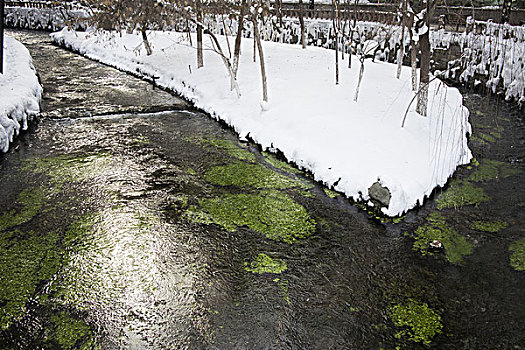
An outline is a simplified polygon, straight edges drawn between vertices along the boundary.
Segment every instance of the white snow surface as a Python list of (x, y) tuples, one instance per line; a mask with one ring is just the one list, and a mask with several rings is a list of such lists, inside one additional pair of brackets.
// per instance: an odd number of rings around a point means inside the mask
[(28, 120), (38, 113), (40, 109), (39, 105), (42, 94), (42, 88), (39, 83), (32, 61), (29, 51), (18, 41), (6, 35), (4, 38), (4, 74), (0, 74), (0, 151), (7, 152), (9, 145), (13, 140), (13, 137), (19, 134), (20, 130), (26, 130), (28, 126)]
[[(296, 45), (263, 42), (269, 89), (269, 103), (263, 103), (259, 62), (253, 63), (253, 40), (244, 40), (238, 76), (241, 98), (230, 90), (230, 81), (220, 57), (211, 50), (213, 44), (205, 37), (205, 68), (196, 69), (196, 51), (187, 40), (187, 34), (172, 32), (149, 32), (154, 51), (152, 56), (146, 56), (139, 35), (111, 32), (76, 32), (65, 29), (51, 35), (54, 41), (70, 47), (88, 57), (130, 72), (147, 77), (156, 76), (158, 84), (181, 94), (215, 118), (223, 120), (235, 130), (241, 139), (249, 137), (266, 149), (281, 151), (289, 161), (313, 173), (315, 179), (357, 200), (369, 201), (368, 188), (377, 181), (391, 190), (391, 204), (381, 211), (390, 216), (400, 215), (423, 201), (436, 186), (443, 186), (459, 164), (467, 164), (472, 156), (467, 144), (466, 135), (471, 129), (468, 119), (469, 111), (462, 105), (462, 97), (457, 89), (448, 87), (436, 78), (430, 83), (428, 117), (423, 117), (415, 112), (415, 103), (409, 105), (414, 95), (410, 88), (410, 67), (403, 67), (401, 79), (396, 80), (396, 65), (366, 60), (358, 101), (353, 101), (359, 73), (359, 61), (354, 55), (351, 69), (347, 69), (347, 60), (341, 62), (339, 85), (335, 85), (334, 66), (334, 51), (315, 47), (303, 49)], [(400, 127), (407, 108), (408, 112), (405, 128)], [(227, 54), (225, 37), (219, 37)], [(229, 43), (233, 48), (233, 37)]]

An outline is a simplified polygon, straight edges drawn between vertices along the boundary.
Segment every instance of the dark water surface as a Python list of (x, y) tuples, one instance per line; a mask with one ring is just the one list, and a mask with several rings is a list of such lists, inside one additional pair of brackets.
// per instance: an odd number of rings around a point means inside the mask
[[(380, 220), (338, 195), (326, 191), (307, 176), (252, 145), (239, 143), (235, 135), (202, 113), (193, 111), (177, 98), (135, 78), (52, 46), (44, 33), (10, 31), (30, 49), (45, 89), (44, 118), (34, 125), (0, 161), (0, 349), (396, 349), (525, 349), (525, 271), (519, 271), (519, 242), (525, 238), (525, 191), (523, 187), (524, 116), (510, 105), (465, 91), (475, 130), (471, 145), (479, 163), (459, 170), (450, 186), (400, 221)], [(474, 196), (466, 192), (455, 197), (474, 199), (447, 207), (442, 196), (465, 187), (478, 189)], [(430, 249), (428, 237), (440, 237), (446, 249)], [(77, 118), (103, 114), (107, 116)]]

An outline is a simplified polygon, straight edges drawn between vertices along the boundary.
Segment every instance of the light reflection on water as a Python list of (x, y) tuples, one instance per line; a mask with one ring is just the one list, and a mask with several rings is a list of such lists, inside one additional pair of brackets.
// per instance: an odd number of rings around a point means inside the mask
[[(146, 212), (143, 208), (113, 208), (97, 213), (90, 224), (81, 244), (70, 252), (69, 264), (65, 273), (65, 289), (64, 302), (82, 309), (91, 309), (94, 313), (95, 323), (103, 325), (112, 333), (125, 329), (127, 339), (154, 339), (160, 337), (160, 329), (151, 328), (152, 324), (160, 327), (166, 321), (163, 308), (168, 309), (172, 318), (181, 320), (180, 326), (185, 327), (184, 322), (190, 315), (194, 298), (195, 277), (188, 263), (190, 256), (184, 256), (180, 259), (173, 259), (169, 256), (176, 250), (175, 242), (169, 238), (178, 235), (173, 227), (162, 222), (154, 214)], [(123, 340), (123, 347), (133, 346)], [(111, 334), (116, 340), (121, 334)]]

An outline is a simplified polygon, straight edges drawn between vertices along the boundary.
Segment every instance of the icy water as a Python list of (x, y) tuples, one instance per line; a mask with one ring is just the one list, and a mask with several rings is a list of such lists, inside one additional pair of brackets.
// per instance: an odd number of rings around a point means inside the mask
[[(0, 349), (396, 349), (521, 349), (525, 347), (525, 191), (523, 187), (524, 116), (510, 105), (466, 91), (466, 102), (472, 113), (474, 132), (471, 143), (478, 162), (460, 169), (446, 190), (440, 191), (420, 209), (399, 220), (382, 219), (313, 182), (309, 176), (249, 144), (239, 143), (233, 133), (173, 96), (132, 77), (52, 46), (44, 33), (10, 32), (29, 46), (46, 91), (43, 117), (0, 160)], [(436, 238), (445, 248), (429, 247)]]

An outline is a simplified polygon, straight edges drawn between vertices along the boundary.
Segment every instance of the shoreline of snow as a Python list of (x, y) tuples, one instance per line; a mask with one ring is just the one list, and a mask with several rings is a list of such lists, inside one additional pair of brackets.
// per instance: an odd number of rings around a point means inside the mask
[[(357, 104), (353, 99), (359, 68), (358, 59), (354, 56), (353, 69), (340, 68), (340, 85), (334, 83), (333, 51), (311, 47), (303, 50), (298, 46), (263, 41), (268, 77), (270, 104), (261, 106), (261, 87), (258, 63), (252, 61), (252, 41), (244, 39), (238, 78), (242, 96), (238, 98), (229, 88), (229, 78), (220, 58), (210, 50), (205, 50), (205, 67), (197, 70), (195, 62), (195, 49), (183, 40), (188, 34), (169, 32), (150, 32), (150, 38), (155, 50), (152, 56), (141, 55), (141, 39), (138, 35), (102, 32), (92, 33), (75, 32), (65, 29), (51, 35), (55, 42), (90, 58), (134, 74), (148, 77), (157, 76), (156, 84), (178, 93), (215, 118), (223, 120), (243, 139), (249, 137), (265, 149), (282, 151), (287, 160), (312, 173), (314, 178), (356, 200), (369, 201), (368, 188), (377, 181), (390, 190), (392, 196), (389, 207), (381, 210), (388, 216), (400, 215), (422, 202), (438, 186), (443, 186), (458, 166), (469, 162), (472, 156), (467, 144), (466, 135), (471, 129), (468, 119), (468, 111), (462, 104), (462, 97), (457, 89), (448, 87), (436, 78), (430, 85), (429, 117), (424, 118), (415, 113), (415, 103), (409, 109), (405, 128), (401, 128), (401, 122), (408, 106), (414, 95), (410, 88), (410, 67), (403, 67), (401, 80), (395, 78), (396, 66), (388, 63), (367, 61)], [(205, 48), (212, 48), (206, 37)]]
[(29, 121), (40, 111), (40, 103), (43, 91), (38, 79), (30, 54), (25, 46), (13, 38), (6, 35), (4, 43), (4, 74), (0, 74), (0, 150), (4, 153), (8, 151), (9, 147), (15, 136), (19, 134), (21, 130), (27, 130)]

